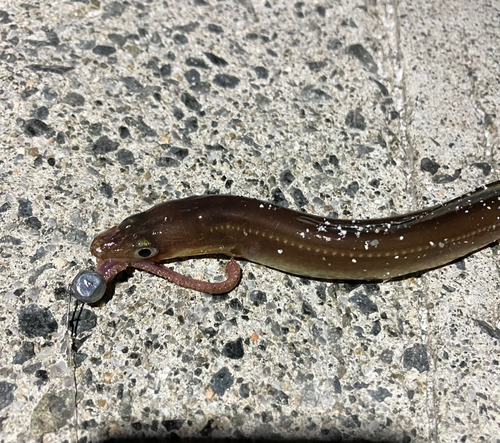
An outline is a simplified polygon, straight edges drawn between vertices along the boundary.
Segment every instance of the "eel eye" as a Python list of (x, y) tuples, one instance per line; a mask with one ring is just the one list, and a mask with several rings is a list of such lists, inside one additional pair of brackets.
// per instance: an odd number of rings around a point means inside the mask
[(134, 254), (136, 258), (142, 258), (144, 259), (152, 257), (158, 254), (158, 249), (155, 248), (149, 241), (145, 240), (141, 240), (135, 245), (135, 249)]
[(146, 258), (150, 257), (153, 253), (151, 249), (147, 248), (144, 248), (137, 251), (137, 254), (139, 257)]
[(136, 250), (135, 253), (136, 258), (148, 258), (153, 256), (157, 254), (158, 252), (155, 248), (151, 247), (144, 247)]

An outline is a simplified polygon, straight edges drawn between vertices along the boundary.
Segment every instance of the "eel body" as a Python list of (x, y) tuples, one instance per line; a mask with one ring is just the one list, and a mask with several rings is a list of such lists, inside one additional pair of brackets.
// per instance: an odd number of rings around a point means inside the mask
[(500, 238), (500, 180), (438, 206), (412, 213), (379, 219), (353, 220), (332, 219), (299, 212), (254, 199), (228, 195), (215, 195), (199, 196), (165, 202), (146, 211), (127, 218), (120, 224), (98, 235), (92, 243), (91, 251), (99, 260), (98, 271), (108, 280), (128, 265), (154, 273), (161, 261), (180, 258), (215, 254), (230, 257), (238, 257), (289, 273), (306, 277), (337, 280), (386, 280), (441, 266), (484, 247)]

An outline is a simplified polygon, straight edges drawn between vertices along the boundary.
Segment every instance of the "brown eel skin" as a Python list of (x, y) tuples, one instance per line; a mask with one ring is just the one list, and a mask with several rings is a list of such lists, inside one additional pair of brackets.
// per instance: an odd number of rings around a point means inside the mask
[(228, 264), (228, 280), (221, 283), (211, 283), (192, 279), (178, 274), (159, 263), (160, 261), (213, 254), (241, 258), (292, 274), (307, 277), (334, 280), (348, 280), (383, 281), (444, 265), (480, 249), (500, 238), (500, 180), (440, 205), (409, 214), (379, 219), (355, 220), (332, 219), (299, 212), (254, 199), (228, 195), (197, 196), (166, 202), (126, 219), (120, 224), (98, 235), (92, 243), (91, 251), (98, 259), (97, 272), (108, 281), (119, 272), (129, 266), (156, 274), (182, 286), (210, 293), (222, 293), (231, 290), (240, 280), (240, 268), (233, 259)]

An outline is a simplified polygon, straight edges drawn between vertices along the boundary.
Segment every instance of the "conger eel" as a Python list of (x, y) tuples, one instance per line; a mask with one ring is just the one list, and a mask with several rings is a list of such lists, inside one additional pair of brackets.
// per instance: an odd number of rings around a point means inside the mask
[[(225, 293), (233, 289), (239, 282), (241, 271), (233, 257), (241, 258), (292, 274), (319, 279), (382, 281), (438, 267), (481, 249), (500, 238), (500, 180), (443, 204), (416, 212), (387, 218), (360, 220), (342, 220), (310, 215), (254, 199), (228, 195), (206, 195), (165, 202), (146, 211), (127, 218), (118, 225), (98, 235), (92, 242), (91, 253), (99, 259), (96, 272), (82, 271), (73, 282), (74, 296), (82, 301), (95, 302), (103, 296), (106, 283), (128, 266), (152, 273), (184, 287), (213, 294)], [(214, 283), (197, 280), (178, 274), (158, 262), (166, 260), (215, 254), (231, 257), (227, 267), (227, 281)]]

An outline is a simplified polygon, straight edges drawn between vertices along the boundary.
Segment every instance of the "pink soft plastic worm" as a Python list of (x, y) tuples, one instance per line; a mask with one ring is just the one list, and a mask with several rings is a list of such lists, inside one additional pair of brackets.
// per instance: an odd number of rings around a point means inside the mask
[(118, 273), (124, 270), (128, 267), (132, 267), (161, 277), (179, 286), (190, 289), (211, 294), (222, 294), (230, 291), (236, 287), (241, 277), (241, 268), (232, 257), (226, 266), (227, 279), (221, 282), (210, 282), (194, 279), (176, 272), (161, 264), (147, 261), (130, 263), (130, 264), (120, 262), (103, 260), (99, 262), (96, 271), (107, 282), (111, 281)]

